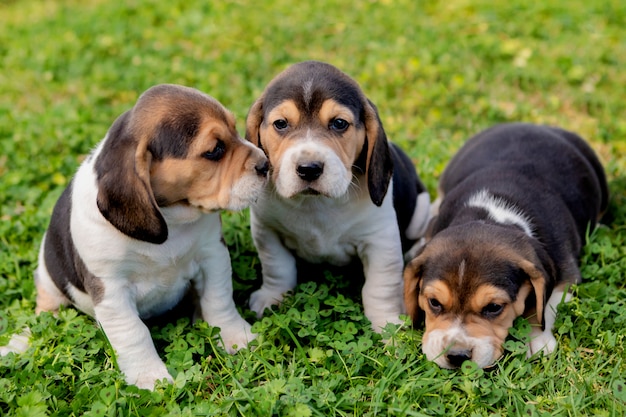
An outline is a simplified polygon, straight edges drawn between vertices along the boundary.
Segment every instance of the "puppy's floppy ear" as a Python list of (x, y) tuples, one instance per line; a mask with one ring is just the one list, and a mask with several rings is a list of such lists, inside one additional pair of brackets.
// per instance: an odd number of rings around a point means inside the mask
[(552, 288), (552, 280), (543, 267), (539, 264), (524, 259), (519, 262), (519, 266), (529, 278), (535, 294), (536, 302), (536, 316), (537, 320), (541, 325), (542, 330), (545, 330), (545, 318), (544, 309), (548, 300), (548, 296)]
[(147, 148), (148, 140), (141, 140), (131, 128), (132, 110), (120, 116), (110, 128), (106, 139), (95, 163), (95, 170), (97, 175), (98, 189), (97, 204), (101, 213), (112, 225), (123, 233), (135, 239), (157, 244), (163, 243), (167, 238), (168, 232), (167, 225), (158, 207), (152, 191), (149, 172), (152, 156)]
[(371, 101), (367, 100), (365, 104), (365, 117), (366, 137), (365, 146), (367, 146), (366, 172), (370, 197), (373, 203), (380, 207), (386, 194), (393, 171), (393, 163), (389, 146), (382, 124), (375, 106)]
[(246, 121), (246, 129), (245, 138), (250, 142), (254, 144), (258, 147), (262, 149), (262, 145), (260, 139), (260, 126), (263, 121), (264, 117), (263, 102), (263, 96), (260, 96), (251, 107), (248, 113)]
[(420, 289), (424, 268), (425, 259), (424, 256), (420, 256), (423, 250), (423, 246), (418, 252), (417, 257), (407, 264), (404, 270), (404, 297), (407, 314), (411, 317), (414, 326), (424, 321), (424, 313), (419, 306), (419, 300)]

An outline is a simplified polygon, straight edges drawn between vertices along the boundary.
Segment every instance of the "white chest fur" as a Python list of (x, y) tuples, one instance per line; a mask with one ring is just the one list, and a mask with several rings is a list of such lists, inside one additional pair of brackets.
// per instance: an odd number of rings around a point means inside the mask
[(270, 188), (251, 208), (252, 233), (261, 260), (263, 272), (263, 285), (250, 297), (250, 308), (260, 316), (266, 308), (281, 301), (284, 293), (294, 288), (297, 282), (297, 274), (295, 256), (314, 263), (325, 262), (341, 266), (358, 257), (364, 266), (365, 283), (362, 290), (364, 310), (374, 329), (379, 330), (388, 322), (399, 322), (398, 316), (402, 311), (402, 270), (403, 266), (401, 245), (396, 216), (392, 202), (392, 191), (391, 186), (380, 208), (373, 204), (368, 195), (345, 197), (332, 199), (319, 196), (301, 196), (289, 199), (277, 198)]
[(271, 228), (275, 234), (279, 236), (283, 245), (304, 260), (315, 263), (325, 262), (340, 266), (348, 264), (362, 249), (365, 244), (388, 229), (397, 235), (396, 217), (392, 204), (391, 188), (381, 207), (372, 204), (367, 193), (356, 197), (352, 195), (333, 199), (320, 196), (300, 196), (290, 199), (276, 198), (270, 189), (252, 207), (252, 228)]
[[(216, 246), (220, 245), (220, 218), (218, 213), (202, 214), (194, 209), (182, 207), (161, 209), (168, 225), (168, 239), (162, 244), (154, 244), (130, 238), (113, 227), (102, 215), (96, 205), (97, 188), (93, 184), (95, 180), (93, 173), (87, 174), (81, 173), (75, 177), (73, 205), (70, 228), (73, 241), (78, 253), (90, 273), (99, 279), (106, 294), (107, 288), (124, 286), (130, 294), (141, 317), (147, 317), (166, 311), (175, 305), (184, 295), (192, 280), (204, 280), (201, 264)], [(93, 315), (94, 311), (93, 300), (76, 289), (71, 289), (72, 295), (78, 308)]]

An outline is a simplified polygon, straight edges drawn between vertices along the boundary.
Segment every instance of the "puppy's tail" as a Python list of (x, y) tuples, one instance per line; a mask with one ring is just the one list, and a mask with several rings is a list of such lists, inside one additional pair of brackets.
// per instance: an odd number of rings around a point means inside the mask
[(405, 235), (407, 239), (415, 241), (424, 236), (430, 219), (430, 197), (428, 191), (424, 191), (417, 195), (415, 210), (408, 226), (405, 231)]
[(0, 356), (5, 356), (11, 353), (21, 354), (27, 350), (29, 346), (29, 341), (31, 336), (31, 332), (30, 328), (26, 327), (21, 333), (15, 334), (12, 336), (8, 344), (4, 346), (0, 346)]

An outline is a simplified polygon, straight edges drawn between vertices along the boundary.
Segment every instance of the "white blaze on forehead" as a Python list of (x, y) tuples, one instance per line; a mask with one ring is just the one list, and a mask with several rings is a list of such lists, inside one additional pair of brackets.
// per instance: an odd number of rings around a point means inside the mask
[(308, 104), (311, 100), (312, 97), (312, 93), (313, 79), (309, 79), (303, 83), (303, 90), (304, 102)]
[(466, 263), (465, 259), (463, 259), (460, 264), (459, 267), (458, 272), (459, 286), (462, 285), (464, 278)]
[(519, 227), (530, 237), (534, 237), (532, 224), (530, 220), (519, 208), (503, 199), (504, 198), (497, 197), (490, 193), (487, 189), (483, 189), (472, 196), (468, 201), (466, 205), (469, 207), (481, 208), (487, 211), (490, 218), (495, 221), (502, 224), (512, 224)]

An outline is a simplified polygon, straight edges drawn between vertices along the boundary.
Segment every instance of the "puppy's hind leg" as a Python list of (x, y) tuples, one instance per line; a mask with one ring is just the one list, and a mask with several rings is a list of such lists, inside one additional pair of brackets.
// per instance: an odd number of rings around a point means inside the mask
[(69, 300), (55, 287), (53, 288), (49, 288), (45, 285), (40, 285), (39, 281), (36, 277), (36, 287), (37, 291), (35, 312), (38, 314), (45, 312), (57, 313), (60, 306), (69, 304)]
[[(44, 244), (42, 244), (39, 254), (38, 261), (39, 265), (34, 274), (35, 285), (37, 293), (36, 300), (36, 306), (35, 310), (36, 314), (46, 311), (54, 314), (58, 312), (60, 306), (71, 304), (70, 300), (61, 292), (52, 279), (45, 265), (44, 252)], [(45, 234), (44, 236), (44, 243), (45, 241)]]

